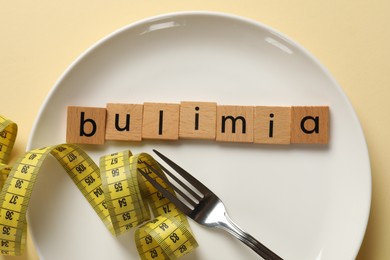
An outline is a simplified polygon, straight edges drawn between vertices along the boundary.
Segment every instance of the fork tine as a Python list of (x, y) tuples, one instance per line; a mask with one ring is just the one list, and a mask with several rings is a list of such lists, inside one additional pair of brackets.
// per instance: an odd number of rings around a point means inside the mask
[[(181, 195), (187, 202), (193, 206), (193, 207), (197, 205), (198, 204), (185, 194), (184, 192), (171, 182), (167, 179), (167, 177), (157, 170), (152, 166), (146, 162), (143, 163), (153, 172), (159, 177), (166, 182), (166, 184), (172, 188), (173, 188), (173, 190)], [(178, 178), (175, 176), (169, 172), (169, 175), (175, 178)], [(185, 189), (189, 187), (184, 187)], [(181, 185), (180, 183), (177, 184)], [(185, 185), (184, 182), (183, 185)]]
[(150, 176), (144, 170), (140, 169), (138, 169), (138, 171), (160, 192), (170, 201), (181, 211), (185, 214), (188, 215), (190, 214), (192, 210), (175, 196)]
[(158, 150), (153, 149), (154, 154), (155, 153), (164, 161), (192, 185), (202, 193), (204, 194), (208, 193), (212, 193), (209, 189), (194, 177), (189, 173), (172, 161), (164, 155), (157, 151)]
[(164, 172), (172, 178), (177, 183), (181, 186), (195, 198), (199, 201), (203, 198), (197, 194), (194, 190), (189, 187), (177, 177), (173, 174), (165, 167), (159, 163), (157, 162), (158, 164)]

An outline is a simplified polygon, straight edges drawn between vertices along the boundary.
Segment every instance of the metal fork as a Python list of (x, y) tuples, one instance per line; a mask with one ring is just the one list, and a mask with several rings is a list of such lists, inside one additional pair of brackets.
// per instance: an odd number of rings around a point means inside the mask
[(180, 209), (185, 214), (200, 224), (209, 227), (214, 227), (223, 229), (233, 235), (259, 255), (265, 259), (274, 260), (283, 259), (273, 252), (252, 236), (237, 226), (230, 218), (227, 213), (224, 205), (220, 199), (215, 194), (199, 181), (183, 169), (161, 153), (155, 150), (153, 150), (156, 154), (187, 181), (192, 186), (199, 192), (196, 192), (168, 170), (163, 165), (159, 164), (162, 170), (174, 180), (182, 188), (179, 188), (171, 182), (156, 169), (149, 164), (145, 163), (148, 168), (158, 176), (161, 178), (179, 194), (185, 202), (181, 200), (162, 186), (144, 171), (140, 168), (139, 171), (153, 186)]

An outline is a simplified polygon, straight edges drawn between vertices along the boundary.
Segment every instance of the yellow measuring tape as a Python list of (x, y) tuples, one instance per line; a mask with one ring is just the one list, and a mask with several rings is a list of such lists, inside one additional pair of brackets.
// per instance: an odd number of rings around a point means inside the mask
[[(176, 259), (192, 251), (198, 245), (192, 234), (187, 219), (177, 208), (137, 172), (139, 168), (147, 172), (160, 183), (165, 185), (163, 180), (149, 170), (145, 163), (161, 171), (156, 161), (149, 155), (145, 153), (134, 155), (129, 151), (124, 151), (100, 157), (100, 169), (95, 163), (80, 147), (70, 144), (64, 144), (40, 148), (27, 152), (18, 158), (12, 167), (7, 165), (17, 134), (17, 125), (4, 117), (0, 116), (0, 253), (4, 255), (21, 255), (25, 249), (27, 228), (26, 213), (37, 175), (44, 160), (51, 154), (60, 163), (106, 226), (113, 235), (118, 235), (136, 226), (135, 241), (141, 259)], [(148, 205), (156, 218), (152, 220)]]

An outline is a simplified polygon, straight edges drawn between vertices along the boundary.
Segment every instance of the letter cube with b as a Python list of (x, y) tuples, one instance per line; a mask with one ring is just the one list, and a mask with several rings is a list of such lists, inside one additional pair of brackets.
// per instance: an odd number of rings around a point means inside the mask
[(67, 143), (82, 144), (104, 144), (105, 140), (106, 116), (106, 108), (84, 107), (71, 106), (68, 107), (67, 122), (67, 130), (66, 141)]

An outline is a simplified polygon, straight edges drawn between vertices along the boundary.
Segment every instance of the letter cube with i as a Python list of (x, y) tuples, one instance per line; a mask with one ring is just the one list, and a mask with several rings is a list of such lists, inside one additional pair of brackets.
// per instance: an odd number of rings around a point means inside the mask
[(180, 107), (180, 119), (179, 138), (198, 139), (204, 139), (215, 140), (216, 134), (216, 117), (217, 103), (213, 102), (181, 102)]
[(84, 107), (70, 106), (68, 107), (67, 122), (67, 130), (66, 141), (67, 143), (82, 144), (104, 144), (105, 140), (106, 118), (106, 108)]
[(255, 106), (254, 123), (254, 143), (265, 144), (290, 144), (291, 129), (291, 107), (282, 107), (260, 106)]

